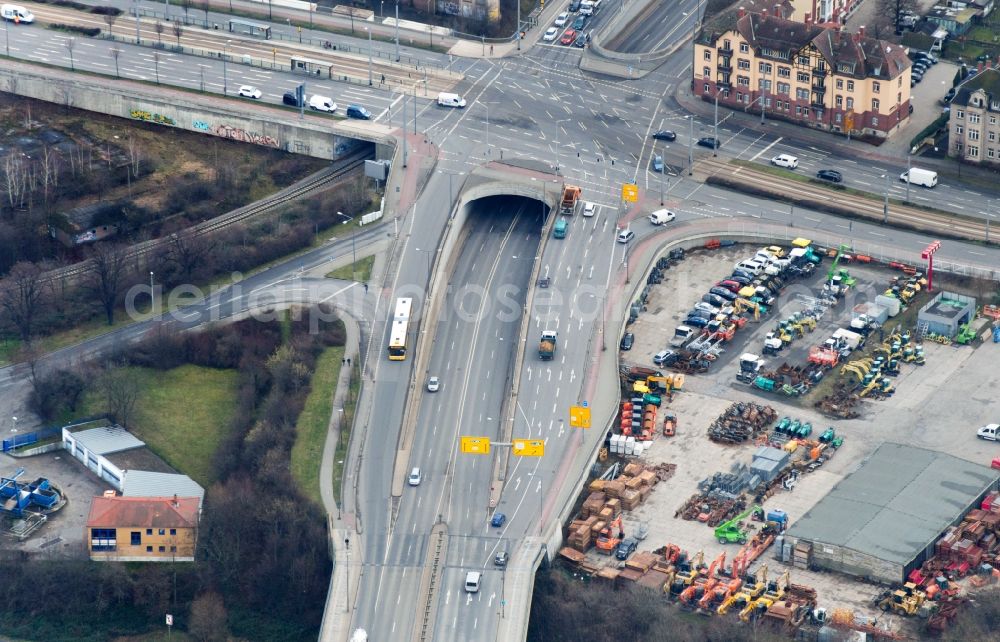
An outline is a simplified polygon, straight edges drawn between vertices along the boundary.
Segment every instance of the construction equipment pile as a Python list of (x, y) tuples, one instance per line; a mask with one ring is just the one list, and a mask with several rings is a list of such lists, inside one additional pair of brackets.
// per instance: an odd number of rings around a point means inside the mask
[(860, 417), (860, 412), (856, 409), (860, 399), (850, 390), (841, 384), (831, 393), (823, 397), (814, 403), (814, 406), (826, 415), (842, 419), (854, 419)]
[(744, 510), (746, 506), (746, 498), (741, 496), (736, 498), (724, 498), (705, 493), (698, 493), (689, 498), (675, 513), (675, 517), (680, 517), (688, 521), (699, 521), (713, 528)]
[(777, 418), (777, 413), (771, 406), (753, 403), (738, 402), (731, 405), (711, 424), (708, 430), (708, 435), (711, 440), (720, 443), (734, 444), (746, 442), (754, 438)]
[(676, 469), (676, 464), (662, 463), (651, 465), (638, 461), (633, 461), (626, 465), (621, 475), (613, 480), (596, 479), (591, 482), (588, 488), (589, 494), (583, 503), (579, 516), (571, 522), (567, 530), (566, 540), (570, 548), (583, 554), (592, 547), (599, 534), (620, 518), (622, 511), (632, 511), (645, 501), (657, 483), (671, 479)]

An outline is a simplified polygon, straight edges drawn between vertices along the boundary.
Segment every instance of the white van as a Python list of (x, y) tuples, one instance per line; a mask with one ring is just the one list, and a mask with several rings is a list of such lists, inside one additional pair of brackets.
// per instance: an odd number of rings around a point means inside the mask
[(441, 92), (438, 96), (437, 101), (438, 105), (448, 107), (463, 108), (467, 105), (466, 100), (459, 95), (453, 93)]
[(337, 109), (337, 105), (331, 98), (314, 94), (309, 100), (308, 105), (310, 108), (318, 111), (329, 113), (334, 113)]
[(580, 6), (579, 14), (585, 16), (590, 16), (594, 14), (594, 4), (589, 0), (583, 0)]
[(471, 593), (475, 593), (479, 591), (481, 579), (481, 573), (477, 571), (469, 571), (466, 576), (465, 585), (465, 591)]
[(735, 268), (749, 272), (755, 276), (759, 276), (763, 272), (764, 266), (756, 261), (746, 260), (736, 264)]
[(914, 167), (905, 172), (900, 175), (900, 181), (923, 186), (929, 188), (935, 187), (938, 181), (938, 176), (937, 172)]
[(651, 213), (649, 217), (650, 222), (654, 225), (661, 225), (674, 220), (676, 216), (674, 212), (664, 209), (658, 210)]
[(0, 8), (0, 17), (7, 21), (30, 24), (34, 22), (35, 18), (31, 12), (23, 6), (11, 4), (3, 4)]
[(411, 471), (407, 481), (410, 486), (419, 486), (422, 480), (422, 475), (419, 467), (414, 467)]

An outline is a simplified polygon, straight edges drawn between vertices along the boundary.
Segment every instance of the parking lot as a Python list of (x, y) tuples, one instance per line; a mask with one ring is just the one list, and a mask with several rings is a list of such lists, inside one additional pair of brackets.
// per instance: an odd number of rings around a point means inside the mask
[[(776, 306), (757, 322), (751, 321), (738, 332), (706, 374), (686, 375), (682, 391), (675, 393), (668, 407), (679, 418), (676, 437), (657, 436), (642, 458), (651, 463), (667, 462), (677, 465), (673, 478), (659, 485), (637, 509), (624, 514), (625, 534), (634, 533), (640, 521), (648, 524), (649, 534), (638, 550), (652, 550), (672, 542), (692, 555), (703, 550), (706, 563), (724, 551), (732, 557), (739, 547), (722, 545), (714, 538), (713, 529), (700, 522), (684, 520), (674, 515), (687, 499), (698, 492), (698, 483), (716, 472), (727, 473), (735, 462), (749, 464), (755, 445), (722, 445), (707, 439), (708, 426), (734, 401), (751, 401), (772, 406), (779, 417), (787, 416), (814, 425), (813, 437), (831, 426), (845, 441), (823, 466), (802, 476), (792, 491), (779, 491), (763, 503), (764, 510), (783, 509), (793, 524), (883, 441), (894, 441), (928, 448), (984, 464), (1000, 454), (1000, 445), (975, 438), (977, 427), (1000, 419), (1000, 403), (995, 394), (1000, 376), (993, 364), (1000, 354), (1000, 344), (985, 343), (976, 348), (924, 343), (926, 365), (901, 364), (899, 375), (892, 380), (896, 392), (887, 399), (859, 402), (860, 418), (849, 420), (830, 419), (813, 409), (813, 397), (792, 398), (758, 390), (736, 380), (739, 355), (746, 351), (762, 353), (764, 333), (773, 330), (777, 320), (815, 302), (832, 260), (826, 257), (811, 277), (790, 282), (779, 295)], [(667, 270), (663, 284), (652, 285), (645, 309), (628, 329), (636, 335), (633, 349), (622, 353), (622, 363), (652, 367), (652, 355), (663, 349), (689, 310), (712, 285), (729, 274), (734, 264), (757, 251), (757, 247), (733, 247), (694, 252)], [(836, 328), (847, 327), (855, 304), (873, 300), (899, 272), (869, 265), (842, 264), (858, 282), (855, 288), (820, 317), (816, 329), (768, 360), (804, 364), (810, 346), (821, 344)], [(774, 546), (751, 568), (767, 563), (771, 579), (789, 569), (792, 581), (817, 588), (821, 607), (846, 608), (875, 617), (884, 615), (868, 604), (878, 588), (844, 576), (796, 569), (773, 558)], [(590, 553), (591, 560), (603, 564), (613, 563), (600, 554)]]

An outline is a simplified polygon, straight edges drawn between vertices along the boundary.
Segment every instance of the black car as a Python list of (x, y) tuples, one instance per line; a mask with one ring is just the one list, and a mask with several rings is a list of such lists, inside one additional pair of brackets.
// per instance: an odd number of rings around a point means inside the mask
[(579, 34), (573, 44), (574, 47), (581, 48), (585, 47), (589, 39), (588, 35), (584, 33), (579, 33)]
[(297, 97), (295, 92), (290, 91), (283, 94), (283, 104), (298, 107), (302, 106), (299, 101)]
[(634, 344), (634, 334), (628, 331), (622, 338), (620, 344), (620, 349), (624, 351), (630, 351)]
[(702, 301), (718, 308), (722, 307), (726, 304), (727, 300), (720, 296), (716, 294), (712, 293), (707, 293), (702, 297)]
[(745, 286), (751, 283), (754, 279), (754, 275), (747, 272), (747, 271), (740, 269), (735, 269), (729, 279), (741, 284)]
[(956, 94), (956, 90), (953, 86), (952, 88), (948, 90), (943, 99), (945, 103), (950, 103), (954, 98)]
[(674, 141), (676, 140), (676, 135), (673, 131), (667, 130), (660, 130), (652, 134), (652, 137), (657, 140)]
[(721, 143), (717, 139), (713, 137), (703, 137), (698, 139), (697, 145), (708, 148), (713, 149), (717, 149), (721, 147)]
[(572, 1), (569, 6), (569, 11), (571, 12), (575, 12), (579, 10), (581, 4), (581, 0), (572, 0)]
[(924, 74), (931, 65), (931, 63), (927, 61), (916, 61), (911, 66), (911, 73), (917, 73)]
[(709, 293), (719, 296), (728, 301), (734, 301), (737, 297), (737, 295), (729, 290), (728, 289), (716, 286), (710, 289)]
[(630, 537), (621, 541), (618, 546), (615, 555), (618, 560), (627, 560), (630, 554), (636, 550), (638, 543), (636, 539)]
[(829, 181), (835, 183), (840, 183), (844, 180), (842, 174), (838, 171), (830, 169), (822, 169), (817, 172), (816, 177), (819, 179)]

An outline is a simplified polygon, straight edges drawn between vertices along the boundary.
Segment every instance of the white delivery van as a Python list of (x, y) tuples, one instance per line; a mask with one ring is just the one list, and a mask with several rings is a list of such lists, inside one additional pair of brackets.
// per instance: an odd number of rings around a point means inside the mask
[(0, 17), (7, 21), (32, 24), (35, 19), (34, 15), (27, 9), (23, 6), (11, 4), (3, 4), (0, 8)]
[(938, 176), (937, 172), (914, 167), (905, 172), (900, 175), (900, 180), (911, 184), (923, 186), (929, 188), (935, 187), (938, 181)]
[(468, 571), (465, 582), (465, 591), (471, 593), (475, 593), (479, 591), (481, 579), (481, 573), (477, 571)]
[(466, 100), (459, 95), (454, 93), (440, 92), (437, 101), (438, 105), (448, 107), (463, 108), (467, 105)]
[(649, 217), (650, 222), (654, 225), (661, 225), (674, 220), (676, 215), (672, 211), (664, 209), (658, 210), (651, 213)]
[(583, 0), (580, 6), (579, 14), (585, 16), (590, 16), (594, 14), (594, 7), (593, 3), (589, 0)]
[(1000, 440), (1000, 424), (994, 424), (996, 423), (986, 425), (978, 429), (977, 434), (978, 437), (986, 440), (995, 441)]
[(309, 99), (308, 106), (312, 109), (323, 112), (332, 113), (336, 112), (337, 108), (337, 104), (332, 99), (328, 97), (318, 95), (314, 95)]

